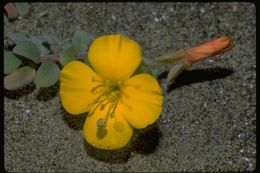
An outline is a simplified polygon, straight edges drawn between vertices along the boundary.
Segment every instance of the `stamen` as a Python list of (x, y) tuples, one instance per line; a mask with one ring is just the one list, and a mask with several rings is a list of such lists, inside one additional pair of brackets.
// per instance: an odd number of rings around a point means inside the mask
[(96, 124), (98, 128), (101, 128), (105, 126), (108, 119), (109, 114), (111, 109), (111, 106), (110, 106), (106, 114), (105, 118), (101, 118), (97, 120)]
[(103, 110), (105, 107), (110, 101), (111, 100), (107, 99), (107, 102), (102, 104), (103, 105), (101, 105), (99, 110)]
[(112, 108), (112, 104), (111, 104), (106, 114), (105, 119), (107, 121), (110, 114)]
[(99, 102), (97, 104), (89, 113), (88, 115), (91, 116), (102, 103), (108, 99), (103, 99), (105, 100), (102, 100)]
[[(97, 120), (96, 124), (98, 128), (100, 128), (105, 127), (109, 117), (111, 117), (111, 118), (115, 116), (115, 112), (118, 102), (122, 99), (120, 99), (122, 95), (121, 89), (122, 83), (112, 83), (109, 81), (104, 81), (96, 80), (93, 76), (92, 81), (94, 82), (98, 82), (102, 83), (98, 85), (92, 89), (92, 92), (96, 94), (96, 93), (101, 92), (101, 94), (97, 96), (93, 103), (94, 104), (95, 104), (93, 109), (89, 112), (89, 115), (91, 115), (98, 109), (101, 111), (105, 109), (106, 105), (109, 104), (109, 109), (108, 107), (105, 115), (104, 118), (101, 118)], [(130, 85), (136, 88), (140, 88), (140, 86), (136, 85)], [(98, 87), (99, 88), (102, 87), (106, 89), (99, 90), (97, 91)], [(127, 107), (131, 110), (132, 108), (129, 106)], [(129, 96), (125, 96), (128, 97), (129, 99)]]
[(114, 106), (112, 112), (110, 113), (110, 117), (114, 117), (115, 111), (117, 107), (119, 100), (117, 100), (117, 102), (112, 106)]
[(101, 87), (105, 86), (105, 84), (101, 84), (99, 85), (95, 86), (97, 87), (92, 88), (91, 92), (94, 93), (95, 93), (96, 90)]
[(105, 96), (107, 94), (104, 92), (105, 93), (101, 92), (103, 93), (99, 95), (94, 101), (94, 103), (95, 103), (99, 102), (101, 98)]
[[(118, 99), (116, 102), (117, 103), (111, 103), (109, 108), (108, 108), (107, 112), (105, 116), (105, 118), (98, 119), (96, 123), (98, 128), (103, 127), (106, 125), (106, 121), (107, 122), (109, 117), (111, 117), (111, 119), (114, 115), (117, 105), (119, 101)], [(103, 105), (104, 106), (105, 106), (112, 100), (108, 100), (107, 103), (106, 103), (102, 105), (101, 104), (100, 110), (101, 108), (104, 109)]]
[(95, 82), (104, 83), (104, 81), (96, 79), (95, 78), (94, 76), (92, 79), (92, 82)]

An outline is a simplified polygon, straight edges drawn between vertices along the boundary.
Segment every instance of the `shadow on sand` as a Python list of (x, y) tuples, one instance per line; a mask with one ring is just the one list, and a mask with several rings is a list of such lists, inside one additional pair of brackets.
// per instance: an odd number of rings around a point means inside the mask
[[(184, 71), (177, 77), (173, 83), (168, 86), (167, 92), (169, 92), (177, 88), (194, 83), (208, 81), (216, 80), (217, 79), (224, 78), (232, 74), (234, 70), (230, 69), (218, 67), (214, 67), (216, 68), (198, 69), (197, 69), (186, 71)], [(158, 79), (159, 83), (160, 83), (162, 79), (167, 77), (168, 71), (165, 71), (159, 75), (157, 79)]]

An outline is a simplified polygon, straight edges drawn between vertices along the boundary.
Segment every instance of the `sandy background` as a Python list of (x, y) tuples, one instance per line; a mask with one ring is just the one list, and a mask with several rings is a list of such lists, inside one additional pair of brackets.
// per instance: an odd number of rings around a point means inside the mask
[[(65, 41), (70, 41), (76, 29), (92, 33), (95, 36), (113, 33), (122, 33), (136, 40), (142, 46), (144, 57), (153, 58), (167, 52), (189, 47), (212, 38), (227, 35), (231, 36), (236, 47), (230, 51), (213, 59), (200, 62), (187, 72), (183, 73), (171, 87), (164, 98), (164, 109), (156, 124), (137, 132), (132, 141), (126, 148), (116, 151), (106, 151), (98, 150), (88, 145), (82, 135), (82, 127), (84, 120), (84, 115), (75, 118), (64, 111), (61, 105), (58, 90), (59, 84), (46, 89), (40, 89), (30, 85), (21, 90), (11, 92), (5, 91), (4, 100), (4, 147), (5, 169), (9, 172), (21, 172), (25, 171), (44, 172), (122, 171), (141, 171), (145, 172), (176, 171), (243, 171), (255, 169), (256, 161), (256, 40), (256, 28), (255, 5), (248, 3), (30, 3), (30, 11), (27, 16), (12, 23), (4, 21), (4, 32), (5, 36), (9, 31), (37, 35), (57, 33), (60, 38)], [(162, 89), (166, 91), (165, 77), (161, 81)]]

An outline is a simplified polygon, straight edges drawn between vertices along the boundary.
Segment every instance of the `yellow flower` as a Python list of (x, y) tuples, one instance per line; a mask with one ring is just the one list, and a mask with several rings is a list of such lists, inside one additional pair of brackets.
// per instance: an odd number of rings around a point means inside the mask
[(60, 94), (62, 103), (67, 112), (74, 114), (78, 114), (88, 112), (88, 115), (85, 121), (83, 130), (86, 141), (95, 147), (102, 149), (117, 149), (126, 145), (129, 141), (132, 135), (132, 127), (137, 128), (144, 128), (148, 125), (153, 123), (160, 115), (162, 108), (162, 97), (160, 87), (155, 79), (151, 76), (145, 73), (139, 74), (132, 76), (135, 71), (142, 61), (141, 49), (135, 41), (120, 35), (106, 35), (98, 38), (92, 43), (89, 49), (88, 56), (89, 61), (94, 71), (85, 64), (79, 61), (73, 61), (67, 64), (62, 70), (60, 74)]

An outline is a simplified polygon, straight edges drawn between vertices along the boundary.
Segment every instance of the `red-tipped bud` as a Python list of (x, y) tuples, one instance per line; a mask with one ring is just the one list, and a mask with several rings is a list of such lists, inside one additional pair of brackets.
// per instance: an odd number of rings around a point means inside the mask
[(229, 50), (234, 47), (234, 46), (229, 36), (225, 36), (220, 38), (214, 39), (202, 44), (185, 50), (186, 53), (185, 58), (188, 63), (193, 64), (203, 59), (223, 53)]

